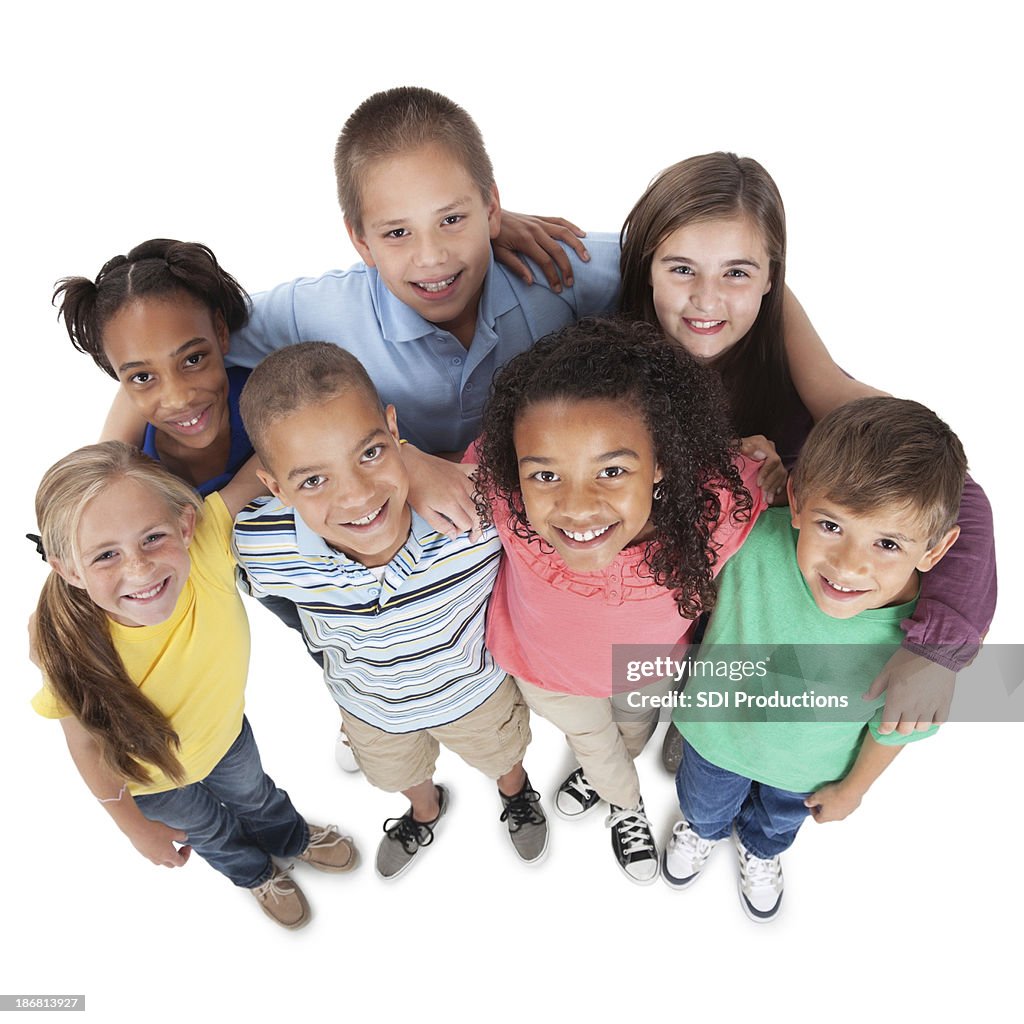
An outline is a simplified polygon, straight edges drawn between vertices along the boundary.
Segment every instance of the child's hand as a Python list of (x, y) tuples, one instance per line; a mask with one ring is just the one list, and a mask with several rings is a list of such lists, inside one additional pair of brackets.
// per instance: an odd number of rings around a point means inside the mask
[(787, 476), (787, 472), (773, 442), (762, 435), (754, 435), (741, 439), (740, 451), (747, 458), (763, 463), (758, 475), (757, 482), (762, 490), (766, 503), (771, 505), (776, 497), (784, 495)]
[(189, 836), (184, 832), (170, 827), (160, 822), (144, 819), (134, 825), (128, 835), (135, 848), (153, 864), (171, 867), (183, 866), (187, 861), (191, 852), (191, 846), (182, 845), (180, 849), (175, 848), (174, 843), (185, 844)]
[(468, 464), (460, 465), (422, 452), (411, 444), (402, 444), (402, 454), (410, 480), (408, 499), (410, 505), (434, 529), (452, 539), (467, 530), (474, 541), (480, 536), (481, 528), (474, 499), (475, 487), (470, 476), (476, 467)]
[(563, 282), (566, 287), (573, 287), (572, 267), (562, 243), (572, 247), (583, 261), (589, 261), (589, 253), (580, 240), (586, 233), (572, 223), (561, 218), (536, 217), (517, 214), (502, 210), (500, 232), (493, 242), (494, 258), (504, 264), (528, 284), (533, 284), (533, 277), (527, 264), (520, 258), (520, 254), (533, 260), (544, 274), (552, 290), (561, 293)]
[(886, 699), (878, 732), (884, 735), (895, 731), (904, 736), (915, 730), (922, 731), (947, 720), (953, 694), (956, 677), (952, 671), (924, 657), (900, 648), (889, 660), (863, 696), (864, 700), (876, 700), (884, 691)]
[(859, 807), (863, 794), (841, 782), (827, 784), (807, 797), (804, 802), (816, 822), (821, 823), (843, 820)]

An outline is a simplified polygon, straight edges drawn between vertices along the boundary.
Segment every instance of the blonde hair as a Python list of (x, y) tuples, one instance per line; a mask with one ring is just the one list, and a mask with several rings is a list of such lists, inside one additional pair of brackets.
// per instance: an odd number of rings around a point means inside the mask
[[(36, 612), (36, 646), (45, 677), (60, 701), (99, 742), (103, 761), (122, 778), (143, 783), (150, 781), (149, 765), (155, 766), (177, 783), (185, 778), (175, 751), (180, 741), (167, 719), (128, 675), (112, 641), (107, 617), (82, 588), (72, 586), (54, 569), (44, 584)], [(35, 509), (46, 558), (70, 566), (79, 564), (78, 532), (88, 504), (112, 483), (122, 479), (134, 480), (158, 494), (178, 519), (190, 507), (200, 516), (203, 502), (191, 488), (131, 445), (113, 441), (80, 448), (55, 464), (45, 474), (36, 494)]]

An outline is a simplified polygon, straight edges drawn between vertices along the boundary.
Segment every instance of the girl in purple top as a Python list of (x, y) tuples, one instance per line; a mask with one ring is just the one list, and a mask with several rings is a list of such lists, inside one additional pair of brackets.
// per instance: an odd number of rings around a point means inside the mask
[[(814, 420), (852, 399), (881, 393), (850, 378), (835, 365), (792, 296), (786, 302), (793, 321), (784, 324), (783, 309), (786, 233), (783, 203), (773, 179), (756, 161), (722, 152), (687, 159), (660, 172), (633, 208), (622, 229), (622, 312), (631, 317), (659, 324), (666, 334), (720, 373), (729, 398), (734, 423), (746, 442), (744, 450), (771, 448), (763, 435), (771, 438), (787, 466), (796, 458)], [(868, 691), (872, 698), (888, 690), (882, 731), (924, 729), (946, 719), (956, 671), (970, 663), (992, 619), (996, 595), (995, 558), (990, 506), (981, 488), (969, 478), (961, 506), (959, 543), (923, 582), (914, 617), (904, 622), (905, 642)], [(763, 488), (781, 495), (784, 475), (777, 471)]]

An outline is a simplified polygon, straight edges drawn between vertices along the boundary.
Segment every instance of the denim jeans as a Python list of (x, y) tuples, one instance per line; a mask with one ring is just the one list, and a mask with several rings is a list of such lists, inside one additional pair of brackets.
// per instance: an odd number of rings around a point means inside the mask
[(185, 832), (194, 851), (238, 886), (251, 889), (267, 881), (273, 870), (271, 856), (291, 857), (303, 852), (309, 841), (308, 827), (287, 796), (263, 770), (255, 741), (247, 719), (243, 718), (242, 729), (230, 749), (202, 781), (164, 792), (135, 796), (135, 803), (146, 817)]
[(709, 840), (722, 839), (729, 835), (734, 824), (740, 839), (748, 850), (758, 859), (769, 859), (780, 854), (792, 844), (803, 821), (809, 813), (803, 802), (809, 794), (786, 791), (757, 782), (719, 767), (706, 760), (684, 739), (683, 754), (676, 776), (677, 793), (682, 813), (699, 837)]

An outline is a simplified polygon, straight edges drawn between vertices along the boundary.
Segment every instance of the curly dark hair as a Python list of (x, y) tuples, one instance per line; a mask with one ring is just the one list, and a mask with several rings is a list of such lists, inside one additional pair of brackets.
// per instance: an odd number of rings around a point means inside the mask
[(733, 519), (747, 520), (753, 505), (734, 460), (738, 451), (726, 410), (727, 404), (719, 378), (649, 324), (614, 318), (588, 318), (543, 338), (529, 350), (514, 358), (495, 376), (483, 419), (483, 434), (478, 447), (477, 504), (482, 517), (507, 507), (509, 529), (525, 540), (543, 543), (530, 526), (523, 501), (513, 434), (516, 422), (531, 405), (553, 400), (608, 400), (624, 404), (642, 418), (650, 433), (657, 462), (663, 473), (660, 499), (654, 502), (651, 519), (656, 533), (645, 549), (644, 560), (655, 582), (674, 591), (680, 614), (690, 619), (714, 606), (716, 591), (713, 570), (719, 556), (711, 535), (722, 514), (720, 491), (727, 491), (734, 499)]

